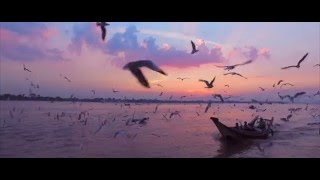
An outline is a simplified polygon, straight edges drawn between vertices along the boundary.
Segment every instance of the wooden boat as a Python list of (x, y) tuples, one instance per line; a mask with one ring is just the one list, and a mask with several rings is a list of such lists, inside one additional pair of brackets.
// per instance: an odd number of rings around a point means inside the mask
[(223, 137), (235, 139), (251, 138), (260, 139), (264, 139), (268, 138), (270, 133), (272, 133), (272, 132), (271, 126), (273, 121), (272, 119), (269, 123), (268, 121), (266, 128), (260, 131), (251, 131), (235, 128), (237, 127), (228, 127), (220, 122), (218, 118), (211, 117), (210, 119), (212, 120), (222, 135)]

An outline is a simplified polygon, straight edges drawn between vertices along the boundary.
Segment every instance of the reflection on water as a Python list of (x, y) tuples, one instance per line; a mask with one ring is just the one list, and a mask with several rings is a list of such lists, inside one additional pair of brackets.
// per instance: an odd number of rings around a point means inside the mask
[[(131, 106), (124, 106), (120, 104), (104, 103), (36, 102), (8, 101), (0, 101), (0, 157), (133, 157), (253, 157), (320, 157), (320, 144), (319, 125), (313, 123), (320, 122), (319, 116), (312, 117), (320, 110), (319, 105), (309, 105), (309, 109), (295, 112), (289, 122), (280, 121), (280, 118), (285, 117), (290, 113), (287, 109), (297, 107), (305, 108), (304, 104), (288, 105), (273, 104), (262, 106), (268, 110), (264, 112), (257, 112), (248, 108), (249, 104), (213, 104), (207, 113), (204, 113), (206, 104), (161, 104), (155, 113), (156, 104), (131, 104)], [(257, 140), (240, 142), (224, 141), (217, 129), (210, 119), (211, 115), (217, 117), (226, 125), (232, 126), (238, 121), (244, 122), (253, 119), (257, 114), (268, 119), (275, 118), (275, 135), (266, 140)], [(147, 123), (131, 123), (130, 119), (148, 118)], [(181, 117), (177, 115), (170, 118), (170, 112), (180, 111)], [(314, 125), (307, 125), (309, 123)]]

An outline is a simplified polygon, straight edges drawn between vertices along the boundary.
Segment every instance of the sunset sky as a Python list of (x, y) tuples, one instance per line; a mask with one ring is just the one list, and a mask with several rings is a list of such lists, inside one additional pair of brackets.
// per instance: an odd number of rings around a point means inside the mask
[[(283, 94), (293, 94), (299, 91), (304, 91), (314, 94), (320, 89), (320, 66), (312, 67), (320, 62), (320, 23), (277, 23), (230, 22), (226, 23), (214, 22), (108, 22), (106, 42), (101, 41), (101, 32), (94, 22), (24, 22), (18, 23), (0, 22), (0, 94), (29, 94), (30, 81), (40, 85), (40, 89), (35, 89), (34, 92), (43, 96), (55, 96), (68, 97), (72, 94), (80, 98), (92, 97), (91, 89), (95, 89), (97, 97), (153, 98), (166, 99), (172, 95), (176, 97), (186, 95), (191, 96), (188, 100), (199, 99), (203, 100), (211, 98), (211, 94), (219, 93), (225, 95), (249, 97), (265, 100), (268, 96), (270, 100), (279, 100), (276, 95), (279, 91)], [(149, 59), (162, 68), (169, 76), (164, 76), (148, 69), (142, 69), (145, 75), (151, 84), (151, 88), (147, 89), (140, 85), (130, 72), (121, 68), (128, 62), (142, 59)], [(233, 72), (239, 73), (248, 78), (247, 80), (237, 76), (224, 76), (225, 70), (215, 67), (215, 65), (230, 65), (240, 63), (251, 59), (255, 62), (245, 66), (237, 67)], [(279, 69), (282, 67), (296, 64), (309, 51), (309, 55), (299, 70), (295, 68), (284, 70)], [(211, 89), (204, 88), (204, 83), (197, 81), (201, 79), (211, 80), (216, 75), (215, 87)], [(272, 85), (281, 79), (296, 86), (293, 87), (273, 88)], [(198, 45), (199, 53), (191, 55), (191, 39)], [(182, 82), (176, 79), (178, 77), (186, 77), (191, 78)], [(32, 74), (23, 70), (23, 64), (32, 71)], [(64, 75), (71, 79), (71, 84), (59, 75)], [(119, 94), (113, 95), (112, 89), (120, 90)], [(153, 85), (153, 83), (163, 84), (163, 88)], [(158, 96), (163, 90), (164, 96), (160, 98)], [(259, 87), (267, 88), (263, 93)], [(224, 87), (225, 84), (229, 84), (230, 88)]]

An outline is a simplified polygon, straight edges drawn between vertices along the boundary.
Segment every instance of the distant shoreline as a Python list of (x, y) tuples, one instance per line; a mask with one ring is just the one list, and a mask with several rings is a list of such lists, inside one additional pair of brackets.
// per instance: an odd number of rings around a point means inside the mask
[[(196, 100), (189, 100), (184, 101), (178, 100), (169, 100), (147, 99), (126, 99), (104, 98), (98, 98), (86, 99), (72, 98), (50, 97), (44, 97), (40, 96), (28, 97), (21, 95), (16, 95), (7, 94), (3, 95), (0, 95), (0, 101), (34, 101), (53, 102), (51, 103), (58, 102), (74, 102), (72, 103), (81, 102), (85, 102), (106, 103), (125, 103), (146, 104), (157, 104), (161, 103), (172, 104), (199, 104), (207, 103), (212, 102), (210, 103), (225, 104), (259, 104), (259, 102), (245, 101), (226, 101), (222, 103), (221, 101), (214, 101), (208, 100), (210, 101)], [(261, 102), (264, 104), (291, 104), (290, 102), (274, 101), (267, 102), (269, 103)], [(306, 102), (296, 102), (293, 104), (320, 104), (320, 102), (304, 103)]]

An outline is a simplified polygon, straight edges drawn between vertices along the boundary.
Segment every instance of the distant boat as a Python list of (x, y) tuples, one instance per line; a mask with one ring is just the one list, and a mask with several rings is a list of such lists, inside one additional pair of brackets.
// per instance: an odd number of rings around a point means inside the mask
[(241, 129), (239, 129), (235, 127), (228, 127), (220, 122), (218, 118), (211, 117), (210, 119), (212, 120), (222, 135), (223, 137), (235, 139), (251, 138), (258, 139), (264, 139), (268, 138), (272, 130), (271, 131), (271, 126), (273, 121), (269, 122), (264, 130), (260, 131), (249, 131)]

